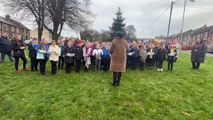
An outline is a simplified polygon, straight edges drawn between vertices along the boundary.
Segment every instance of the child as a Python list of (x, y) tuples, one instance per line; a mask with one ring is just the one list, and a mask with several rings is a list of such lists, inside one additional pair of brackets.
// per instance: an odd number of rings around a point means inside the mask
[(144, 45), (140, 45), (139, 48), (140, 62), (140, 70), (144, 70), (144, 66), (146, 61), (146, 48), (145, 50)]
[(83, 47), (83, 42), (82, 41), (78, 41), (76, 46), (75, 49), (75, 72), (78, 73), (80, 72), (82, 63), (83, 55), (83, 50), (82, 45)]
[(67, 45), (64, 50), (65, 59), (66, 69), (66, 74), (70, 74), (71, 73), (71, 69), (72, 65), (74, 62), (75, 51), (73, 45), (74, 44), (73, 41), (69, 40), (68, 42), (67, 40)]
[(56, 45), (56, 41), (54, 40), (52, 40), (51, 46), (50, 46), (48, 51), (50, 55), (49, 59), (51, 63), (51, 71), (52, 75), (56, 75), (57, 69), (57, 61), (59, 60), (60, 52), (60, 48)]
[(97, 71), (101, 69), (101, 57), (103, 54), (103, 52), (101, 48), (100, 47), (100, 43), (99, 45), (97, 42), (96, 47), (93, 51), (93, 54), (92, 54), (95, 58), (95, 71)]
[(64, 65), (64, 56), (65, 58), (64, 53), (65, 44), (64, 40), (61, 40), (59, 43), (60, 50), (61, 50), (59, 58), (58, 67), (58, 69), (63, 69)]
[(147, 51), (147, 62), (148, 70), (153, 70), (153, 68), (155, 60), (155, 52), (154, 47), (155, 47), (153, 43), (149, 43)]
[(92, 44), (89, 42), (88, 41), (86, 45), (83, 49), (83, 55), (85, 63), (85, 71), (87, 72), (89, 68), (89, 67), (91, 64), (92, 48)]
[(31, 71), (38, 71), (38, 60), (36, 59), (38, 44), (38, 39), (37, 38), (33, 38), (32, 42), (30, 43), (28, 48), (29, 52), (29, 56), (31, 61)]
[(178, 56), (177, 55), (177, 51), (174, 44), (170, 44), (168, 51), (168, 56), (167, 54), (168, 58), (167, 56), (168, 66), (168, 70), (173, 71), (173, 63), (176, 62)]
[(106, 47), (103, 47), (103, 52), (102, 61), (103, 69), (106, 73), (109, 69), (110, 59), (109, 49), (106, 49)]
[(161, 44), (161, 46), (162, 47), (158, 48), (156, 56), (157, 63), (157, 67), (158, 69), (156, 70), (160, 71), (163, 71), (163, 61), (166, 60), (166, 51), (165, 46), (162, 42)]

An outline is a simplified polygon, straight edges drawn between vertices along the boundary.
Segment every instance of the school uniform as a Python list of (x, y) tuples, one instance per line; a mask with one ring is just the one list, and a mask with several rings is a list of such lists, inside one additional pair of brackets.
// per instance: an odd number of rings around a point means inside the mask
[(110, 57), (109, 50), (105, 49), (104, 51), (103, 49), (102, 61), (103, 69), (105, 72), (109, 70), (110, 61)]
[(63, 69), (64, 67), (64, 52), (65, 46), (60, 46), (60, 52), (61, 50), (58, 63), (58, 69)]
[(60, 53), (61, 52), (59, 47), (56, 45), (55, 46), (51, 45), (49, 48), (48, 53), (50, 54), (49, 59), (51, 63), (51, 71), (52, 75), (55, 75), (57, 72), (57, 63), (59, 59)]
[(66, 72), (67, 74), (71, 73), (71, 69), (72, 65), (74, 62), (75, 51), (73, 46), (71, 47), (66, 46), (64, 50), (65, 60), (66, 68)]
[(31, 71), (38, 71), (38, 60), (36, 59), (37, 53), (38, 44), (32, 43), (30, 43), (28, 47), (30, 60), (31, 62)]
[(37, 53), (37, 60), (39, 61), (40, 67), (39, 65), (40, 69), (40, 73), (41, 75), (45, 75), (46, 73), (46, 64), (48, 60), (49, 56), (48, 52), (49, 48), (49, 45), (47, 44), (42, 44), (38, 45), (38, 46), (37, 50), (38, 48)]
[(167, 60), (166, 59), (166, 49), (158, 48), (157, 51), (156, 58), (157, 64), (157, 68), (162, 71), (163, 69), (162, 70), (163, 66), (163, 61)]
[(174, 48), (170, 48), (172, 49), (168, 49), (167, 56), (168, 66), (168, 70), (173, 71), (173, 65), (175, 61), (176, 63), (177, 57), (177, 50)]
[(93, 55), (95, 59), (95, 71), (102, 69), (101, 68), (101, 57), (103, 54), (103, 53), (102, 49), (94, 49), (93, 51)]
[(83, 58), (83, 51), (82, 47), (76, 46), (75, 49), (75, 57), (74, 55), (75, 61), (75, 72), (78, 72), (76, 73), (80, 72)]
[(23, 41), (22, 40), (18, 41), (16, 40), (12, 40), (12, 44), (13, 56), (15, 59), (15, 68), (17, 72), (19, 70), (18, 66), (19, 62), (19, 58), (21, 58), (23, 62), (23, 69), (27, 69), (26, 68), (27, 61), (25, 53), (24, 49), (25, 51), (25, 46)]
[(147, 55), (146, 57), (146, 50), (144, 49), (139, 49), (140, 61), (140, 70), (144, 70), (145, 63), (146, 59)]
[(147, 65), (149, 70), (152, 70), (154, 65), (155, 59), (155, 50), (150, 48), (148, 49), (147, 50)]
[(132, 69), (136, 69), (137, 66), (139, 61), (138, 60), (139, 52), (137, 48), (131, 48), (130, 53), (132, 53), (132, 55), (130, 55), (130, 65)]

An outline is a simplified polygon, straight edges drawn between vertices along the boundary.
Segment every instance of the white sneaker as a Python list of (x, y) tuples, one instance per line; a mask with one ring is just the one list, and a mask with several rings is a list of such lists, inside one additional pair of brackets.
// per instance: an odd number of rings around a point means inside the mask
[(163, 69), (160, 70), (163, 72)]
[(156, 69), (159, 71), (160, 71), (160, 69)]

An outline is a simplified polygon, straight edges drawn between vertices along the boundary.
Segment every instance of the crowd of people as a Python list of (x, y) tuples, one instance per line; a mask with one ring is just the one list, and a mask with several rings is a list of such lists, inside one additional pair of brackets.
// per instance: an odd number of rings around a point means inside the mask
[[(14, 40), (9, 40), (7, 32), (3, 34), (0, 40), (1, 63), (5, 63), (5, 56), (7, 55), (11, 62), (15, 62), (15, 69), (18, 74), (24, 71), (39, 71), (41, 75), (46, 75), (46, 64), (49, 60), (51, 64), (51, 71), (52, 75), (56, 75), (58, 69), (64, 69), (67, 74), (71, 73), (73, 67), (74, 71), (78, 73), (83, 69), (88, 72), (93, 65), (95, 71), (101, 71), (99, 70), (109, 71), (109, 70), (113, 72), (113, 86), (119, 86), (122, 74), (128, 68), (133, 69), (133, 70), (138, 68), (142, 71), (147, 69), (148, 70), (154, 70), (156, 65), (157, 71), (162, 72), (163, 70), (163, 65), (164, 61), (168, 61), (168, 70), (173, 72), (173, 67), (178, 58), (178, 52), (175, 42), (171, 42), (167, 44), (163, 42), (157, 44), (152, 41), (147, 43), (139, 42), (134, 41), (130, 43), (123, 39), (122, 33), (117, 33), (114, 40), (111, 42), (91, 42), (87, 40), (81, 40), (75, 41), (68, 38), (58, 41), (52, 40), (51, 44), (49, 44), (47, 39), (43, 39), (39, 41), (37, 38), (33, 38), (30, 44), (26, 46), (23, 41), (21, 35), (15, 35)], [(200, 64), (204, 62), (206, 50), (206, 44), (201, 40), (197, 40), (192, 50), (191, 56), (192, 66), (193, 70), (199, 70)], [(23, 60), (23, 70), (19, 70), (19, 59)], [(27, 56), (29, 56), (31, 69), (27, 69)], [(29, 55), (25, 54), (27, 49), (29, 50)]]

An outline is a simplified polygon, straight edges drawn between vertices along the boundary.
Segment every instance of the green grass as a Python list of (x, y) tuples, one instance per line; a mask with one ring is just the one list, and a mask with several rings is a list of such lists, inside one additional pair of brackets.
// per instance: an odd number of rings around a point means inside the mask
[(95, 72), (91, 71), (87, 73), (82, 72), (79, 74), (73, 72), (71, 75), (66, 75), (64, 71), (59, 71), (58, 75), (54, 76), (50, 76), (50, 67), (48, 67), (48, 76), (42, 77), (37, 73), (27, 72), (29, 73), (15, 74), (13, 63), (0, 64), (0, 119), (3, 120), (9, 119), (14, 120), (22, 119), (29, 120), (34, 120), (53, 119), (57, 120), (84, 119), (94, 119), (103, 120), (107, 119), (114, 120), (125, 120), (136, 119), (147, 120), (151, 119), (162, 120), (208, 120), (213, 119), (213, 58), (208, 58), (199, 71), (192, 70), (189, 55), (181, 54), (176, 64), (175, 62), (174, 71), (172, 72), (166, 71), (166, 62), (164, 63), (165, 71), (161, 73), (154, 71), (145, 71), (143, 72), (138, 70), (134, 71), (128, 70), (128, 72), (123, 75), (122, 85), (118, 88), (111, 87), (111, 82), (112, 76), (110, 72), (106, 73), (102, 72)]

